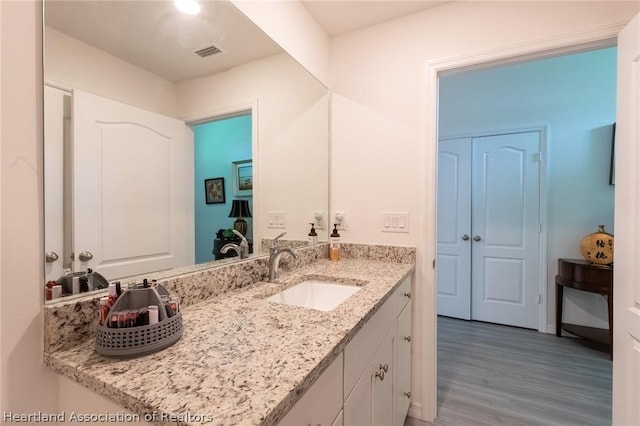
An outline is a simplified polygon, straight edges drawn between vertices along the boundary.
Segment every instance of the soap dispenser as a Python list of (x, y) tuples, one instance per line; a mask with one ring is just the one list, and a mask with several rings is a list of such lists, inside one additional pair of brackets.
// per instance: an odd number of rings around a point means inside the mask
[(330, 240), (329, 257), (331, 261), (338, 261), (340, 258), (340, 235), (337, 229), (337, 224), (334, 224), (334, 228), (330, 236)]
[(314, 245), (317, 244), (317, 237), (318, 235), (315, 228), (315, 224), (314, 223), (310, 223), (311, 227), (311, 229), (308, 235), (308, 240), (310, 245)]

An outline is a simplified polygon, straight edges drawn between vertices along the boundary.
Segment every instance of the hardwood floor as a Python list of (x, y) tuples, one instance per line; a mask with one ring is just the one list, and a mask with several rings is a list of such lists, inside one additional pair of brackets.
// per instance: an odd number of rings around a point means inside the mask
[[(542, 425), (582, 426), (611, 424), (611, 396), (612, 364), (607, 353), (588, 348), (574, 339), (511, 327), (438, 317), (438, 415), (433, 425), (447, 426)], [(409, 417), (404, 426), (421, 426), (430, 424)]]

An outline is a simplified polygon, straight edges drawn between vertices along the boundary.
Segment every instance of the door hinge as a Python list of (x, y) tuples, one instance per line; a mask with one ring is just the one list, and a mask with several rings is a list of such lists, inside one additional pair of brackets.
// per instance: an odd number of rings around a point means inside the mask
[(432, 264), (433, 269), (437, 268), (436, 267), (436, 261), (437, 260), (433, 259)]
[(540, 152), (533, 154), (533, 159), (535, 162), (542, 163), (543, 159), (542, 153)]
[(542, 304), (542, 296), (540, 293), (539, 296), (538, 304)]

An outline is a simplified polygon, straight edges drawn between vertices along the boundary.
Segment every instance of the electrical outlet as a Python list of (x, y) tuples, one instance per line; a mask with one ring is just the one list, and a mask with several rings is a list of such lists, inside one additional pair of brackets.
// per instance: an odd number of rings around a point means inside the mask
[(321, 230), (325, 229), (324, 212), (320, 211), (315, 211), (314, 214), (314, 220), (316, 229)]

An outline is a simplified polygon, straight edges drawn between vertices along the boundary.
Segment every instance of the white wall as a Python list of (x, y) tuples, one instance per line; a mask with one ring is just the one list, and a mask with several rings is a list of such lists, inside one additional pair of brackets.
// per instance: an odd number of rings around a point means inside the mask
[[(435, 413), (435, 353), (431, 348), (435, 342), (435, 322), (434, 283), (430, 272), (432, 258), (426, 258), (426, 249), (435, 246), (435, 235), (426, 235), (423, 231), (428, 224), (424, 218), (433, 213), (426, 211), (422, 198), (433, 184), (422, 180), (426, 155), (424, 145), (426, 129), (426, 61), (481, 53), (541, 41), (628, 21), (639, 9), (638, 2), (454, 2), (332, 39), (330, 60), (331, 68), (332, 110), (331, 209), (346, 211), (351, 229), (341, 234), (345, 242), (416, 245), (418, 249), (416, 288), (420, 302), (415, 302), (414, 334), (421, 337), (424, 330), (427, 341), (418, 340), (414, 348), (414, 402), (424, 403), (424, 417), (429, 420)], [(410, 234), (389, 234), (379, 232), (379, 212), (384, 210), (404, 210), (410, 213)], [(422, 378), (426, 384), (426, 389), (421, 389)]]
[[(259, 235), (263, 238), (272, 238), (285, 230), (288, 234), (285, 239), (304, 240), (309, 231), (315, 209), (326, 212), (328, 196), (328, 100), (327, 89), (286, 54), (282, 53), (211, 76), (178, 83), (178, 117), (187, 121), (196, 118), (212, 117), (219, 111), (227, 111), (234, 106), (250, 104), (257, 100), (258, 142), (258, 171), (254, 168), (254, 178), (259, 191), (254, 191), (254, 205), (260, 217), (257, 223), (261, 231)], [(287, 229), (267, 229), (269, 211), (284, 211), (287, 215)], [(319, 240), (326, 240), (326, 229), (319, 233)]]
[(42, 317), (44, 273), (43, 266), (42, 121), (41, 2), (0, 2), (0, 96), (0, 156), (2, 160), (0, 172), (0, 232), (1, 238), (0, 277), (0, 334), (1, 338), (0, 359), (1, 382), (0, 387), (1, 412), (28, 413), (40, 411), (58, 412), (57, 376), (42, 364), (43, 323)]
[(70, 88), (77, 88), (134, 106), (168, 116), (175, 117), (176, 111), (176, 84), (114, 56), (60, 32), (50, 27), (46, 27), (45, 34), (46, 51), (45, 64), (45, 78), (62, 84)]
[[(616, 48), (610, 48), (529, 62), (444, 76), (440, 80), (439, 92), (440, 100), (439, 130), (441, 138), (479, 135), (486, 132), (507, 131), (542, 126), (548, 129), (544, 162), (548, 178), (546, 210), (548, 219), (547, 226), (547, 295), (548, 308), (547, 317), (548, 331), (555, 334), (555, 278), (557, 271), (558, 258), (582, 259), (579, 244), (584, 235), (597, 231), (597, 224), (604, 224), (609, 232), (613, 232), (614, 187), (609, 184), (611, 137), (612, 124), (615, 120), (616, 100)], [(607, 301), (599, 295), (566, 289), (564, 314), (565, 322), (604, 328), (608, 328)]]
[(300, 1), (268, 1), (230, 0), (236, 7), (250, 19), (304, 67), (328, 87), (329, 75), (329, 38)]

